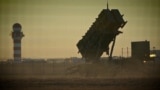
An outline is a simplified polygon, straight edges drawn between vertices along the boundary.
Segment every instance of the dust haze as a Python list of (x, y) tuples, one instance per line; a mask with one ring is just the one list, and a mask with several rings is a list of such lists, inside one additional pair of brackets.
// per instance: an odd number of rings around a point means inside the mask
[(5, 64), (1, 64), (0, 67), (0, 78), (2, 79), (7, 78), (5, 79), (13, 78), (11, 79), (22, 78), (34, 78), (45, 79), (64, 78), (160, 78), (160, 64), (158, 63), (151, 62), (145, 64), (140, 61), (136, 60), (127, 60), (115, 61), (111, 61), (107, 60), (109, 61), (104, 61), (97, 63), (82, 63), (78, 64), (70, 63), (61, 63), (57, 64), (53, 63), (47, 63), (43, 62), (39, 63), (27, 63), (13, 64), (15, 63), (9, 64), (11, 63)]
[(141, 90), (143, 89), (152, 90), (159, 89), (160, 87), (160, 63), (154, 62), (142, 63), (141, 61), (137, 60), (111, 60), (113, 61), (106, 60), (102, 61), (98, 63), (57, 63), (59, 64), (53, 63), (40, 62), (38, 63), (1, 63), (0, 66), (0, 84), (1, 90), (54, 90), (86, 90), (113, 90), (117, 89), (122, 90), (130, 90), (137, 89)]

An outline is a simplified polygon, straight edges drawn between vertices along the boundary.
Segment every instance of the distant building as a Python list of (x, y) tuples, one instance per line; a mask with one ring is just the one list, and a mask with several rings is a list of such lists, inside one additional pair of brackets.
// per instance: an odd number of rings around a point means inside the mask
[(50, 58), (52, 59), (47, 59), (47, 61), (45, 62), (50, 63), (54, 63), (59, 64), (57, 63), (61, 64), (59, 63), (65, 63), (65, 59), (61, 58), (52, 58), (54, 59)]
[(131, 52), (132, 58), (139, 59), (143, 59), (141, 60), (148, 58), (149, 58), (150, 52), (150, 42), (148, 41), (139, 41), (135, 42), (131, 42)]
[(23, 63), (45, 63), (46, 62), (45, 59), (40, 59), (42, 58), (36, 59), (29, 58), (25, 58), (21, 61), (23, 61)]

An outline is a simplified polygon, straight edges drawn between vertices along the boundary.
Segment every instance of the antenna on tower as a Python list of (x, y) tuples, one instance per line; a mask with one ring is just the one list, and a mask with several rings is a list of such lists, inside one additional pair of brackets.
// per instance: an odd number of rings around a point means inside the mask
[(108, 0), (107, 1), (107, 9), (109, 9)]

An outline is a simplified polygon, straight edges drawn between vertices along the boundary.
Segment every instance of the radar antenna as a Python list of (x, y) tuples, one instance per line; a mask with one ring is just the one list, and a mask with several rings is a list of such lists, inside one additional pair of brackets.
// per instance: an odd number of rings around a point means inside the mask
[(107, 1), (107, 9), (109, 9), (108, 0)]

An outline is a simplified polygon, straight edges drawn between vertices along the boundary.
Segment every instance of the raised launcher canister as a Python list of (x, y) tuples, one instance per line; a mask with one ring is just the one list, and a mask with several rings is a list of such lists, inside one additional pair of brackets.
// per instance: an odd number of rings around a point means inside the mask
[[(112, 56), (112, 54), (115, 42), (116, 36), (122, 32), (117, 29), (122, 28), (123, 28), (127, 22), (128, 21), (124, 21), (123, 16), (124, 15), (121, 15), (118, 9), (111, 9), (111, 10), (107, 8), (108, 9), (103, 9), (96, 20), (86, 33), (82, 38), (77, 44), (77, 46), (79, 50), (79, 52), (86, 61), (96, 61), (100, 59), (100, 58), (104, 51), (105, 52), (109, 55), (110, 59)], [(110, 53), (109, 52), (109, 45), (112, 41), (114, 41), (113, 42)]]

